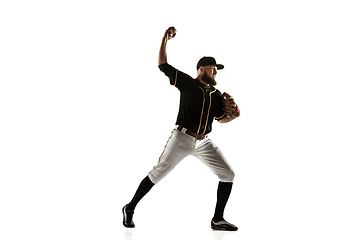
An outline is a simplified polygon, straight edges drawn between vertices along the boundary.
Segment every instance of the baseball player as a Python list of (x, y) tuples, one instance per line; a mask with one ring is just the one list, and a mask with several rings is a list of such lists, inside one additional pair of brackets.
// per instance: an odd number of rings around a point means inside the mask
[(224, 68), (224, 66), (216, 63), (215, 59), (211, 57), (204, 57), (200, 59), (197, 65), (197, 78), (195, 79), (171, 66), (167, 62), (167, 42), (176, 36), (176, 30), (173, 26), (166, 30), (163, 38), (159, 53), (159, 69), (170, 79), (170, 84), (175, 86), (180, 92), (180, 105), (176, 124), (160, 157), (158, 163), (148, 174), (140, 184), (131, 202), (124, 206), (122, 210), (123, 214), (123, 225), (128, 228), (134, 228), (133, 216), (135, 207), (144, 196), (149, 192), (151, 188), (166, 176), (181, 160), (190, 155), (195, 156), (210, 168), (214, 174), (218, 175), (219, 181), (217, 195), (217, 202), (213, 219), (211, 221), (211, 228), (215, 230), (236, 231), (238, 228), (234, 225), (226, 221), (223, 217), (224, 210), (232, 189), (234, 177), (234, 172), (219, 149), (208, 136), (212, 129), (212, 123), (214, 118), (221, 123), (226, 123), (232, 121), (240, 115), (240, 111), (233, 98), (226, 93), (222, 94), (215, 88), (217, 71)]

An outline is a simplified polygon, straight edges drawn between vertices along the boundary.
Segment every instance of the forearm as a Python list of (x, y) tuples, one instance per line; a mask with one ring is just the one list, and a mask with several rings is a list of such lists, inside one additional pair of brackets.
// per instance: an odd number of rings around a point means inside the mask
[(162, 41), (159, 53), (158, 64), (159, 65), (166, 63), (167, 63), (167, 44), (168, 40), (169, 40), (175, 37), (176, 35), (176, 29), (173, 27), (169, 27), (166, 31), (162, 40)]
[(167, 41), (168, 41), (166, 37), (164, 36), (162, 40), (162, 41), (159, 53), (158, 64), (159, 65), (166, 63), (167, 63)]
[(236, 118), (230, 118), (226, 117), (224, 118), (220, 120), (219, 119), (219, 123), (227, 123), (232, 121)]
[[(236, 106), (236, 110), (232, 113), (231, 114), (226, 114), (225, 112), (226, 116), (222, 119), (218, 121), (221, 123), (227, 123), (232, 121), (240, 116), (240, 108), (239, 110), (238, 106)], [(233, 114), (235, 112), (237, 113)]]

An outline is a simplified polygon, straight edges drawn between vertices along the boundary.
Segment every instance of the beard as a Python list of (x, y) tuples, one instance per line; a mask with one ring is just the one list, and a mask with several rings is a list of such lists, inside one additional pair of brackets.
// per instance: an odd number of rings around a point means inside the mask
[(217, 83), (214, 78), (211, 78), (205, 71), (203, 77), (202, 75), (202, 80), (210, 85), (215, 86)]

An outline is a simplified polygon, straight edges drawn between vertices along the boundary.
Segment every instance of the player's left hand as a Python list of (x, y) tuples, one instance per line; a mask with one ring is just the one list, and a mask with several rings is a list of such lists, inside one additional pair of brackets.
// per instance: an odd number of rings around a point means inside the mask
[(229, 93), (224, 92), (222, 96), (223, 98), (223, 107), (224, 111), (228, 118), (232, 118), (232, 119), (236, 118), (240, 116), (240, 110), (234, 100), (233, 97), (228, 94)]

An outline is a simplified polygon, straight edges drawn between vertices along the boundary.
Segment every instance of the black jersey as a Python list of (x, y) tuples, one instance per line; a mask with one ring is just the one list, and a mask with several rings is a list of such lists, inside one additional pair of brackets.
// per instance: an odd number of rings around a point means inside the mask
[(220, 120), (225, 117), (222, 100), (222, 96), (221, 92), (212, 86), (207, 86), (203, 84), (197, 79), (195, 79), (184, 73), (176, 69), (167, 63), (165, 63), (159, 66), (159, 68), (170, 80), (170, 84), (178, 88), (180, 92), (180, 104), (176, 124), (182, 126), (195, 133), (200, 134), (207, 134), (211, 132), (213, 119)]

